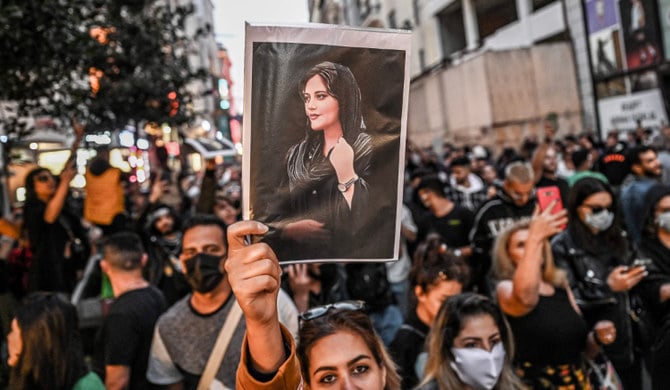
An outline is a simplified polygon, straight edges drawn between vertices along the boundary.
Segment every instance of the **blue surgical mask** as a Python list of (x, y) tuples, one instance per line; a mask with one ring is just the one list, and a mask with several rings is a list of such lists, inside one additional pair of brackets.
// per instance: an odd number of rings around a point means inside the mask
[(591, 213), (585, 217), (585, 224), (600, 232), (604, 231), (610, 228), (614, 220), (614, 212), (604, 209), (597, 213)]
[(461, 381), (476, 390), (490, 390), (494, 388), (497, 383), (503, 368), (505, 359), (505, 350), (502, 343), (497, 343), (490, 352), (480, 348), (450, 348), (455, 359), (449, 364)]

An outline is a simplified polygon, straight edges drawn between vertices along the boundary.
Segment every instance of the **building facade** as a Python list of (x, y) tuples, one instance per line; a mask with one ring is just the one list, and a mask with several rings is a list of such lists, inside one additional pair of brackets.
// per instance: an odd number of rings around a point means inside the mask
[(584, 23), (579, 0), (489, 0), (485, 1), (465, 0), (320, 0), (311, 3), (312, 21), (327, 22), (339, 14), (347, 24), (376, 27), (411, 29), (413, 33), (409, 119), (408, 129), (410, 139), (419, 145), (431, 145), (443, 140), (461, 144), (477, 142), (496, 148), (516, 146), (524, 137), (541, 134), (543, 117), (550, 113), (558, 114), (560, 132), (576, 133), (596, 126), (592, 87), (589, 75), (588, 51), (584, 44)]

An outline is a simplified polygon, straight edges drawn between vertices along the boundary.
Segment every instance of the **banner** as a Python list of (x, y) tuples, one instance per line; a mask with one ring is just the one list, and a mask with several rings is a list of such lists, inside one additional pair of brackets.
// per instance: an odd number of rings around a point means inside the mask
[(289, 26), (247, 24), (245, 44), (245, 86), (243, 136), (243, 199), (245, 219), (256, 219), (272, 228), (263, 238), (274, 250), (282, 263), (313, 261), (390, 261), (398, 258), (408, 103), (411, 34), (407, 31), (356, 28), (316, 24)]
[(664, 123), (668, 123), (666, 115), (662, 96), (659, 89), (653, 89), (624, 96), (620, 96), (598, 100), (598, 106), (601, 129), (601, 133), (604, 139), (608, 131), (615, 129), (625, 131), (633, 131), (637, 126), (637, 121), (640, 120), (642, 127), (646, 128), (653, 127), (659, 127)]

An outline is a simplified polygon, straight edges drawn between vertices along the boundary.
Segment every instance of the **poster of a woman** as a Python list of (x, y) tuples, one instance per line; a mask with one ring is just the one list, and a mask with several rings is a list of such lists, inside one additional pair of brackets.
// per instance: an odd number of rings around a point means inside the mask
[(398, 257), (399, 224), (407, 108), (408, 89), (409, 33), (375, 29), (362, 30), (330, 25), (286, 26), (248, 26), (245, 62), (245, 99), (243, 193), (245, 216), (268, 224), (272, 230), (263, 238), (273, 247), (281, 262), (391, 260)]

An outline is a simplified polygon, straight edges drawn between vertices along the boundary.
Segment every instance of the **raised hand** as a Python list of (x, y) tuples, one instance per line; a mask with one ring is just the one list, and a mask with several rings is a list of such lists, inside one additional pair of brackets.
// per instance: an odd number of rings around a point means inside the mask
[(563, 209), (557, 213), (552, 214), (553, 207), (556, 205), (557, 201), (553, 201), (544, 211), (540, 212), (539, 206), (536, 206), (529, 228), (529, 238), (532, 237), (540, 241), (550, 237), (562, 231), (563, 226), (567, 223), (567, 210)]
[(276, 255), (268, 245), (261, 242), (249, 245), (245, 245), (245, 237), (249, 235), (264, 235), (268, 230), (267, 226), (255, 221), (240, 221), (228, 227), (228, 240), (229, 246), (227, 259), (225, 263), (225, 269), (227, 273), (229, 282), (236, 298), (245, 315), (247, 324), (266, 325), (278, 320), (277, 313), (277, 298), (280, 286), (281, 270)]

